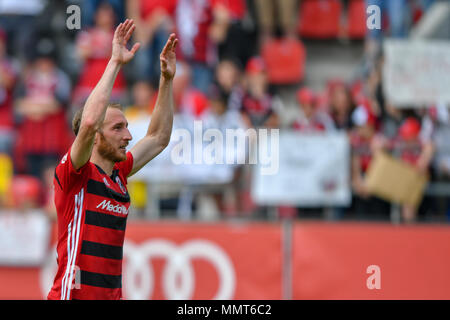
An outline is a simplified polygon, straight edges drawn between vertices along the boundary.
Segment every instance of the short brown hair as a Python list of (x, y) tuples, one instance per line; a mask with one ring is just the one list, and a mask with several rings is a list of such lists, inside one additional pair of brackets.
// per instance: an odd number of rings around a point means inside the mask
[[(75, 135), (77, 135), (79, 131), (84, 107), (83, 107), (79, 109), (75, 114), (72, 121), (72, 129)], [(118, 103), (111, 103), (106, 107), (109, 108), (115, 108), (120, 110), (123, 111), (123, 107)]]

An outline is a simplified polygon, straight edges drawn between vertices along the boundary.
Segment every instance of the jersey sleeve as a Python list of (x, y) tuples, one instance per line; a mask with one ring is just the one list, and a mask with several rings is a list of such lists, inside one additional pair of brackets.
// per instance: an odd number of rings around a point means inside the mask
[(121, 162), (117, 163), (117, 168), (119, 171), (119, 173), (125, 181), (126, 182), (127, 182), (127, 178), (130, 173), (132, 170), (133, 166), (133, 162), (134, 160), (131, 152), (129, 151), (128, 150), (127, 155), (126, 160), (125, 160)]
[(89, 160), (87, 163), (77, 170), (73, 166), (70, 155), (71, 150), (69, 150), (60, 161), (55, 170), (55, 179), (57, 183), (58, 183), (62, 190), (67, 191), (76, 184), (82, 183), (86, 179), (89, 177), (90, 164)]

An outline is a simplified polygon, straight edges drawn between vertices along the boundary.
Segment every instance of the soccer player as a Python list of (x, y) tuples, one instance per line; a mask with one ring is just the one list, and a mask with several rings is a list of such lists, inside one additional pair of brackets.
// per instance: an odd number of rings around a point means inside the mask
[(82, 110), (76, 114), (73, 120), (73, 129), (76, 137), (70, 149), (57, 166), (54, 177), (55, 195), (58, 223), (57, 263), (58, 267), (53, 286), (47, 299), (121, 299), (123, 242), (130, 200), (126, 186), (128, 177), (134, 174), (159, 153), (168, 145), (172, 129), (173, 109), (172, 80), (175, 74), (176, 64), (175, 48), (178, 41), (175, 34), (171, 34), (160, 55), (161, 71), (158, 96), (147, 134), (128, 153), (125, 149), (132, 138), (127, 127), (127, 121), (119, 104), (109, 104), (110, 95), (116, 77), (121, 67), (133, 58), (140, 45), (138, 42), (129, 50), (126, 45), (135, 28), (134, 21), (128, 19), (117, 27), (114, 34), (111, 58), (100, 80), (88, 98)]

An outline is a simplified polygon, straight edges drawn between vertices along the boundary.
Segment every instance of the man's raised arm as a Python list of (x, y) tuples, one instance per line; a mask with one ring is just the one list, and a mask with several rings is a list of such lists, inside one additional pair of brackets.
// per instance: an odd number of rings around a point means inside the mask
[(126, 49), (126, 45), (132, 34), (135, 28), (133, 20), (128, 19), (116, 28), (114, 35), (112, 46), (112, 54), (107, 66), (101, 78), (85, 103), (78, 133), (71, 149), (71, 160), (75, 169), (78, 169), (88, 162), (91, 156), (94, 143), (95, 134), (101, 127), (103, 122), (113, 86), (117, 75), (120, 70), (121, 66), (127, 63), (132, 59), (139, 48), (140, 44), (136, 43), (131, 50)]
[(174, 34), (171, 34), (167, 42), (160, 55), (161, 74), (160, 78), (158, 95), (155, 106), (146, 136), (139, 140), (135, 146), (130, 150), (133, 156), (133, 167), (129, 177), (135, 173), (162, 151), (169, 143), (172, 130), (173, 118), (173, 91), (172, 84), (176, 69), (176, 59), (175, 50), (178, 40)]

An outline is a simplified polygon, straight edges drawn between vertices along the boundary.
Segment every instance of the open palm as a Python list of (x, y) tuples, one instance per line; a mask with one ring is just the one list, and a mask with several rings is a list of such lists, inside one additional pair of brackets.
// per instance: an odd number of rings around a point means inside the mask
[(161, 74), (164, 78), (169, 79), (173, 79), (176, 71), (176, 58), (175, 49), (178, 42), (176, 36), (173, 32), (167, 41), (165, 46), (162, 51), (160, 55), (160, 60)]
[(127, 19), (116, 28), (113, 39), (112, 52), (112, 59), (113, 59), (121, 64), (125, 64), (129, 62), (134, 56), (138, 49), (139, 49), (140, 45), (139, 43), (134, 44), (130, 51), (126, 46), (128, 41), (130, 38), (135, 28), (134, 20)]

